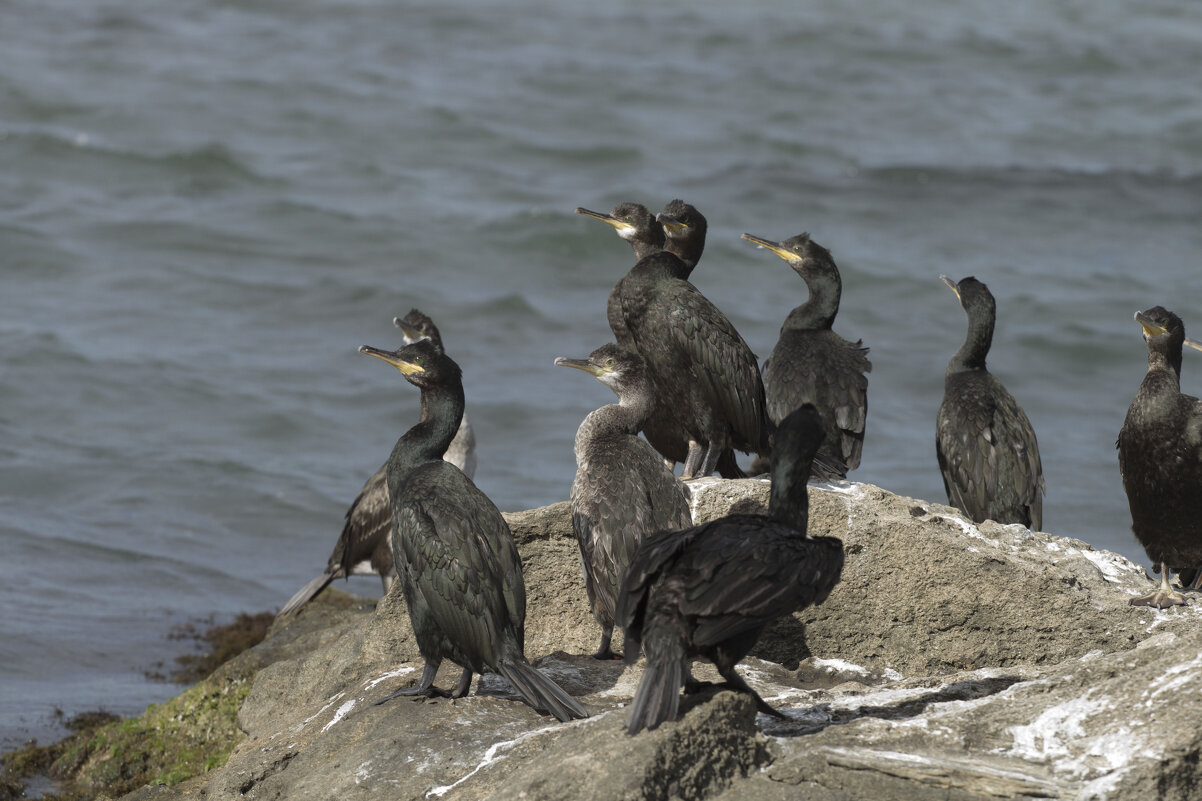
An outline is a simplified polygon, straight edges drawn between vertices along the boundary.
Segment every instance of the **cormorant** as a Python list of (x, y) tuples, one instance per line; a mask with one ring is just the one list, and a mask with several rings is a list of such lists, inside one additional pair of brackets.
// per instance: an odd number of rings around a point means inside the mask
[(747, 452), (759, 452), (766, 442), (767, 421), (764, 410), (764, 392), (756, 358), (728, 319), (683, 276), (689, 270), (682, 260), (664, 249), (664, 231), (643, 205), (622, 202), (609, 215), (578, 208), (577, 212), (606, 222), (632, 245), (638, 261), (610, 292), (607, 315), (620, 347), (639, 354), (646, 362), (656, 388), (658, 403), (670, 411), (688, 443), (682, 478), (710, 475), (723, 451), (733, 448)]
[(619, 585), (645, 532), (685, 528), (692, 524), (688, 494), (654, 449), (637, 434), (654, 407), (654, 389), (642, 358), (609, 343), (593, 351), (587, 359), (556, 358), (554, 364), (583, 370), (614, 391), (620, 403), (606, 405), (590, 413), (579, 427), (574, 441), (577, 470), (570, 494), (573, 526), (580, 549), (582, 569), (592, 614), (602, 628), (601, 644), (594, 656), (599, 659), (621, 657), (610, 649)]
[[(298, 609), (318, 594), (335, 579), (358, 575), (379, 575), (386, 595), (396, 574), (389, 533), (391, 529), (391, 510), (386, 479), (386, 462), (366, 482), (346, 512), (343, 529), (329, 558), (325, 571), (306, 584), (282, 607), (278, 615), (283, 616)], [(468, 478), (473, 478), (477, 462), (475, 436), (465, 413), (458, 430), (443, 458), (463, 470)], [(415, 307), (403, 318), (394, 318), (393, 323), (401, 329), (405, 345), (423, 338), (429, 339), (441, 352), (443, 345), (439, 331), (430, 318)]]
[(1185, 604), (1184, 595), (1173, 590), (1169, 582), (1170, 569), (1189, 569), (1195, 591), (1202, 582), (1202, 573), (1196, 570), (1202, 559), (1202, 401), (1179, 391), (1184, 325), (1178, 316), (1158, 306), (1135, 314), (1148, 345), (1148, 369), (1129, 408), (1117, 441), (1120, 470), (1132, 517), (1132, 529), (1150, 559), (1160, 567), (1161, 586), (1150, 595), (1132, 599), (1129, 604), (1162, 607)]
[(945, 373), (945, 394), (937, 416), (936, 446), (939, 463), (950, 505), (956, 506), (977, 523), (990, 519), (1000, 523), (1021, 523), (1036, 531), (1042, 528), (1042, 502), (1045, 486), (1037, 440), (1030, 421), (1016, 400), (986, 368), (986, 358), (991, 346), (996, 314), (995, 300), (985, 284), (971, 276), (956, 282), (943, 275), (940, 279), (955, 292), (969, 318), (966, 340), (950, 360)]
[[(359, 351), (388, 362), (402, 372), (408, 381), (421, 389), (421, 420), (399, 439), (388, 460), (387, 477), (392, 509), (392, 549), (418, 647), (425, 661), (423, 676), (415, 686), (397, 691), (380, 702), (402, 695), (462, 697), (468, 693), (473, 672), (490, 670), (504, 676), (530, 705), (563, 720), (588, 716), (583, 706), (528, 663), (523, 652), (526, 597), (520, 559), (509, 528), (498, 509), (462, 471), (441, 459), (460, 424), (464, 403), (460, 367), (430, 341), (422, 340), (393, 352), (364, 346)], [(450, 694), (434, 686), (433, 680), (444, 657), (463, 667), (460, 679)]]
[(813, 403), (822, 414), (825, 425), (824, 440), (815, 464), (814, 475), (823, 478), (843, 478), (860, 464), (867, 412), (867, 373), (872, 369), (861, 341), (851, 342), (834, 333), (832, 326), (839, 309), (842, 285), (839, 271), (829, 251), (815, 242), (805, 232), (779, 243), (745, 233), (741, 237), (778, 255), (806, 282), (810, 299), (792, 310), (781, 327), (780, 338), (763, 367), (768, 417), (774, 424), (804, 403)]
[(781, 716), (751, 689), (733, 667), (753, 647), (763, 629), (775, 619), (824, 601), (840, 578), (844, 556), (840, 539), (807, 536), (808, 500), (806, 488), (811, 462), (822, 440), (822, 417), (809, 403), (786, 417), (773, 433), (771, 491), (768, 515), (735, 514), (683, 531), (666, 531), (646, 536), (639, 548), (619, 595), (617, 622), (626, 630), (627, 661), (637, 658), (640, 643), (646, 654), (646, 666), (627, 719), (627, 731), (632, 734), (676, 717), (680, 691), (691, 657), (701, 656), (713, 661), (729, 687), (752, 695), (760, 712)]

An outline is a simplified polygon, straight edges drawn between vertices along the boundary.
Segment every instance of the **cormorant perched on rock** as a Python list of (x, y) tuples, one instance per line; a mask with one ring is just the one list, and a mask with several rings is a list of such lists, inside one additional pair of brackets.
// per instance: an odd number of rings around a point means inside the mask
[[(297, 610), (319, 593), (335, 579), (358, 575), (379, 575), (386, 594), (395, 576), (394, 562), (389, 534), (392, 516), (386, 479), (386, 462), (366, 482), (346, 512), (343, 529), (329, 558), (325, 571), (306, 584), (277, 613), (282, 616)], [(477, 460), (474, 434), (465, 414), (458, 430), (443, 458), (463, 470), (468, 478), (473, 478)], [(393, 323), (401, 329), (405, 345), (423, 338), (429, 339), (441, 352), (443, 345), (439, 331), (430, 318), (415, 307), (403, 318), (394, 318)]]
[(937, 455), (950, 505), (956, 506), (977, 523), (990, 519), (1000, 523), (1020, 523), (1034, 530), (1042, 530), (1042, 500), (1045, 486), (1036, 434), (1021, 406), (985, 366), (994, 330), (996, 314), (995, 300), (985, 284), (971, 276), (956, 282), (944, 275), (940, 279), (955, 292), (969, 318), (966, 340), (950, 360), (945, 373), (945, 394), (937, 416), (936, 446)]
[(609, 298), (607, 315), (620, 347), (638, 353), (646, 362), (656, 387), (658, 403), (671, 412), (689, 444), (681, 477), (690, 478), (712, 474), (722, 451), (733, 448), (747, 452), (760, 451), (766, 442), (767, 422), (764, 410), (764, 392), (756, 358), (726, 317), (683, 276), (689, 271), (684, 261), (663, 249), (664, 232), (646, 208), (638, 204), (621, 203), (609, 214), (576, 209), (580, 213), (606, 222), (633, 246), (638, 262), (616, 285)]
[(773, 433), (771, 490), (768, 515), (735, 514), (683, 531), (666, 531), (646, 536), (639, 548), (620, 593), (616, 621), (626, 630), (627, 661), (637, 658), (640, 643), (646, 655), (646, 666), (626, 723), (631, 734), (676, 718), (680, 691), (691, 657), (702, 656), (713, 661), (729, 687), (752, 695), (760, 712), (781, 716), (751, 689), (733, 667), (754, 646), (763, 629), (775, 619), (824, 601), (840, 578), (844, 556), (840, 539), (807, 536), (808, 500), (806, 485), (811, 465), (822, 438), (822, 418), (814, 407), (807, 404), (785, 418)]
[(1159, 306), (1134, 314), (1149, 348), (1147, 372), (1127, 413), (1117, 441), (1120, 469), (1131, 512), (1133, 532), (1161, 573), (1161, 586), (1150, 595), (1130, 600), (1130, 604), (1163, 607), (1185, 604), (1184, 596), (1170, 587), (1169, 570), (1188, 568), (1195, 590), (1202, 581), (1202, 573), (1195, 569), (1202, 564), (1202, 401), (1179, 391), (1184, 325), (1178, 316)]
[(602, 627), (601, 643), (594, 656), (599, 659), (621, 657), (610, 649), (619, 585), (645, 532), (687, 528), (692, 523), (688, 495), (680, 482), (650, 445), (636, 435), (654, 407), (654, 389), (642, 358), (609, 343), (593, 351), (586, 360), (558, 357), (554, 364), (583, 370), (614, 391), (620, 403), (606, 405), (590, 413), (579, 427), (575, 440), (577, 470), (570, 494), (573, 525), (580, 549), (586, 590), (593, 616)]
[[(384, 701), (399, 695), (467, 695), (473, 672), (493, 671), (505, 677), (530, 705), (563, 720), (588, 716), (581, 705), (527, 662), (523, 652), (526, 597), (519, 555), (507, 524), (496, 506), (460, 470), (441, 459), (460, 424), (464, 403), (460, 367), (430, 341), (422, 340), (392, 352), (363, 345), (360, 351), (388, 362), (402, 372), (408, 381), (421, 389), (421, 420), (399, 439), (388, 461), (387, 477), (393, 517), (392, 549), (419, 650), (426, 662), (419, 684), (390, 694)], [(449, 658), (464, 668), (459, 681), (450, 694), (432, 685), (442, 659)]]
[(825, 437), (814, 467), (814, 475), (823, 478), (843, 478), (860, 464), (867, 413), (867, 373), (872, 369), (861, 341), (851, 342), (834, 333), (832, 326), (839, 309), (842, 285), (839, 271), (829, 251), (815, 242), (805, 232), (779, 243), (744, 233), (742, 238), (771, 251), (787, 262), (804, 280), (809, 292), (809, 299), (792, 310), (781, 327), (780, 338), (763, 367), (768, 417), (775, 424), (804, 403), (813, 403), (822, 415), (825, 425)]

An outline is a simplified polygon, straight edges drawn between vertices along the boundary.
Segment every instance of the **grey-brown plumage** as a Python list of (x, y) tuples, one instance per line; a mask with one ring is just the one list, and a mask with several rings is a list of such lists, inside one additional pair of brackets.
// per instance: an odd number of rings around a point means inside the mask
[(1150, 595), (1130, 600), (1130, 604), (1164, 607), (1185, 604), (1185, 597), (1170, 586), (1169, 570), (1187, 568), (1196, 588), (1202, 576), (1195, 568), (1202, 563), (1202, 401), (1179, 391), (1184, 325), (1178, 316), (1158, 306), (1136, 314), (1148, 347), (1148, 369), (1128, 410), (1117, 440), (1120, 470), (1132, 517), (1132, 529), (1150, 559), (1160, 567), (1162, 585)]
[(640, 643), (646, 655), (646, 666), (628, 716), (627, 729), (631, 734), (675, 718), (690, 658), (700, 656), (712, 660), (730, 688), (751, 694), (762, 713), (779, 715), (752, 690), (733, 668), (753, 647), (763, 629), (775, 619), (825, 600), (839, 579), (843, 563), (842, 543), (836, 538), (807, 536), (808, 500), (806, 486), (811, 464), (822, 438), (822, 418), (810, 404), (785, 417), (773, 435), (771, 496), (768, 515), (734, 514), (688, 530), (661, 532), (647, 536), (639, 547), (618, 599), (617, 622), (625, 629), (628, 661), (637, 656)]
[(867, 414), (867, 373), (872, 369), (861, 341), (850, 342), (834, 332), (832, 326), (839, 310), (842, 286), (840, 273), (829, 251), (811, 240), (807, 233), (777, 242), (743, 233), (744, 239), (767, 249), (779, 256), (805, 281), (810, 295), (807, 302), (793, 309), (781, 327), (780, 338), (763, 367), (768, 418), (775, 424), (804, 403), (813, 403), (823, 416), (825, 428), (823, 443), (814, 466), (814, 476), (822, 478), (843, 478), (860, 464)]
[(690, 270), (676, 255), (663, 250), (664, 232), (644, 206), (624, 202), (607, 214), (577, 208), (578, 212), (606, 222), (634, 247), (637, 262), (612, 290), (606, 312), (620, 347), (639, 354), (648, 365), (660, 404), (669, 411), (689, 442), (682, 477), (689, 478), (712, 473), (722, 452), (732, 448), (752, 453), (763, 449), (767, 430), (762, 383), (756, 358), (726, 317), (688, 281), (681, 277)]
[[(581, 705), (527, 662), (523, 652), (526, 597), (519, 555), (506, 522), (494, 504), (461, 471), (441, 458), (458, 427), (463, 410), (463, 391), (459, 366), (426, 339), (392, 352), (364, 346), (360, 351), (390, 363), (421, 389), (422, 419), (399, 439), (388, 461), (387, 476), (393, 517), (392, 549), (418, 647), (425, 661), (422, 678), (415, 686), (397, 691), (382, 701), (401, 695), (467, 695), (473, 673), (493, 671), (507, 678), (530, 705), (564, 720), (588, 716)], [(457, 686), (448, 693), (432, 685), (439, 666), (445, 657), (464, 668)]]
[[(388, 592), (395, 573), (390, 537), (392, 518), (384, 463), (366, 482), (346, 512), (343, 529), (329, 558), (326, 570), (302, 587), (279, 611), (280, 616), (296, 611), (319, 593), (334, 580), (355, 575), (379, 575), (382, 581), (384, 593)], [(465, 413), (459, 428), (443, 458), (461, 469), (469, 478), (473, 478), (476, 465), (476, 442), (470, 423)], [(401, 329), (405, 345), (425, 338), (441, 351), (443, 347), (440, 332), (429, 317), (417, 309), (413, 309), (403, 318), (394, 318), (394, 324)]]
[(958, 507), (977, 523), (989, 519), (1001, 523), (1021, 523), (1036, 531), (1042, 528), (1042, 504), (1045, 486), (1036, 434), (1023, 409), (997, 378), (986, 369), (986, 358), (991, 345), (996, 315), (995, 301), (985, 284), (970, 276), (956, 282), (945, 276), (940, 277), (957, 295), (969, 319), (965, 342), (950, 360), (945, 375), (945, 394), (937, 416), (936, 446), (937, 455), (950, 505)]
[(556, 358), (555, 364), (583, 370), (613, 390), (620, 401), (592, 411), (580, 425), (575, 438), (576, 473), (570, 495), (573, 525), (580, 550), (583, 574), (592, 614), (602, 628), (601, 644), (594, 656), (600, 660), (621, 656), (610, 650), (619, 585), (645, 532), (685, 528), (691, 524), (689, 500), (683, 486), (651, 446), (636, 435), (654, 407), (654, 389), (642, 358), (610, 343), (593, 351), (587, 359)]

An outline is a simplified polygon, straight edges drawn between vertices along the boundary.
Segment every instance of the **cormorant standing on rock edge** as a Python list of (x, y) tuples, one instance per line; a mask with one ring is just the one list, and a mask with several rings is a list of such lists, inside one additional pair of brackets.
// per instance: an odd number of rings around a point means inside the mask
[(609, 215), (578, 208), (577, 212), (608, 223), (633, 246), (638, 262), (616, 285), (608, 301), (607, 316), (620, 346), (643, 357), (655, 383), (658, 403), (671, 412), (689, 444), (681, 478), (690, 478), (712, 474), (722, 451), (732, 448), (755, 453), (764, 447), (768, 425), (764, 410), (764, 392), (756, 358), (726, 317), (689, 282), (680, 276), (689, 270), (681, 259), (663, 249), (664, 233), (645, 206), (622, 202)]
[[(390, 363), (421, 390), (421, 420), (399, 439), (388, 461), (387, 477), (393, 517), (392, 548), (418, 647), (426, 665), (417, 685), (396, 692), (377, 703), (402, 695), (463, 697), (469, 691), (473, 672), (493, 671), (505, 677), (532, 707), (549, 712), (561, 721), (588, 716), (586, 710), (556, 684), (529, 664), (523, 653), (526, 597), (520, 559), (509, 528), (498, 509), (462, 471), (441, 459), (460, 424), (464, 403), (460, 367), (426, 339), (392, 352), (364, 346), (359, 351)], [(447, 657), (464, 668), (456, 687), (449, 693), (432, 685), (440, 664)]]
[(1045, 485), (1036, 435), (1022, 407), (985, 366), (994, 330), (996, 314), (995, 301), (985, 284), (970, 276), (957, 283), (944, 275), (940, 279), (955, 292), (968, 316), (968, 332), (964, 343), (950, 360), (945, 373), (945, 394), (937, 416), (936, 450), (949, 502), (978, 523), (988, 519), (1001, 523), (1020, 523), (1038, 532), (1042, 527), (1042, 504)]
[(599, 659), (621, 658), (611, 650), (616, 601), (621, 581), (645, 532), (687, 528), (692, 524), (688, 494), (654, 449), (637, 434), (654, 407), (654, 389), (642, 358), (609, 343), (593, 351), (586, 360), (557, 357), (554, 364), (583, 370), (614, 391), (620, 403), (605, 405), (586, 416), (574, 438), (577, 470), (570, 494), (573, 526), (579, 545), (586, 589), (593, 615), (602, 628), (601, 644), (594, 656)]
[(763, 630), (772, 620), (825, 600), (840, 577), (844, 556), (840, 539), (807, 536), (808, 498), (806, 486), (812, 461), (822, 440), (822, 418), (813, 406), (807, 404), (786, 417), (773, 434), (771, 491), (768, 515), (733, 514), (683, 531), (663, 531), (644, 538), (618, 596), (617, 623), (626, 630), (626, 660), (636, 660), (640, 644), (646, 655), (646, 666), (627, 719), (627, 731), (633, 735), (644, 728), (652, 729), (677, 715), (680, 692), (691, 657), (702, 656), (713, 661), (730, 688), (752, 695), (760, 712), (781, 716), (752, 690), (733, 668), (755, 644)]
[[(280, 617), (297, 610), (323, 590), (334, 580), (352, 575), (379, 575), (386, 595), (396, 574), (390, 539), (392, 514), (386, 479), (386, 462), (366, 482), (346, 512), (343, 529), (329, 558), (325, 571), (302, 587), (279, 611)], [(458, 430), (443, 458), (463, 470), (468, 478), (473, 478), (477, 460), (474, 434), (465, 414)], [(430, 318), (415, 307), (403, 318), (394, 318), (393, 323), (401, 329), (406, 346), (422, 338), (429, 339), (441, 352), (443, 345), (439, 331)]]
[(779, 340), (763, 367), (768, 417), (775, 424), (804, 403), (813, 403), (822, 415), (825, 425), (824, 440), (815, 463), (814, 476), (821, 478), (843, 478), (860, 464), (867, 413), (867, 373), (872, 369), (861, 341), (851, 342), (834, 333), (832, 326), (839, 309), (842, 285), (840, 273), (829, 251), (810, 239), (806, 232), (778, 243), (745, 233), (742, 238), (774, 253), (785, 261), (806, 283), (810, 299), (792, 310), (781, 327)]
[(1179, 392), (1184, 326), (1179, 317), (1159, 306), (1135, 314), (1148, 346), (1148, 369), (1127, 413), (1117, 441), (1120, 470), (1131, 513), (1133, 532), (1161, 573), (1161, 586), (1150, 595), (1131, 599), (1130, 604), (1162, 608), (1185, 604), (1185, 597), (1169, 584), (1170, 569), (1186, 567), (1195, 574), (1192, 589), (1197, 590), (1202, 582), (1202, 573), (1194, 568), (1202, 564), (1202, 400)]

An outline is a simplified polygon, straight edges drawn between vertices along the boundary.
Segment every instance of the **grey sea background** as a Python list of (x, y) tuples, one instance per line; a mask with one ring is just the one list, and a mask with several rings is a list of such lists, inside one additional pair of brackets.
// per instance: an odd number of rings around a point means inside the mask
[[(1202, 5), (1181, 0), (1015, 2), (608, 2), (386, 2), (382, 0), (198, 0), (194, 2), (6, 0), (0, 10), (0, 748), (63, 733), (53, 714), (103, 708), (130, 715), (179, 691), (144, 675), (193, 647), (168, 637), (175, 625), (277, 607), (324, 566), (350, 501), (418, 414), (418, 390), (356, 347), (399, 345), (392, 318), (418, 306), (439, 323), (449, 352), (461, 365), (479, 448), (478, 484), (505, 511), (566, 500), (575, 467), (571, 442), (581, 418), (613, 395), (581, 373), (552, 367), (555, 356), (581, 357), (608, 340), (606, 293), (633, 262), (629, 247), (604, 226), (572, 213), (634, 199), (656, 210), (679, 196), (710, 218), (709, 245), (692, 281), (731, 318), (761, 360), (770, 353), (786, 313), (807, 298), (803, 282), (781, 260), (738, 239), (743, 231), (778, 240), (805, 231), (833, 251), (845, 283), (836, 332), (871, 347), (870, 406), (862, 467), (850, 477), (930, 501), (945, 502), (933, 446), (945, 364), (965, 336), (965, 315), (938, 275), (980, 277), (996, 295), (1000, 318), (989, 365), (1025, 407), (1039, 437), (1046, 474), (1045, 528), (1148, 563), (1131, 532), (1114, 439), (1145, 368), (1146, 351), (1132, 312), (1162, 303), (1202, 336)], [(1202, 393), (1202, 359), (1187, 351), (1182, 389)], [(378, 595), (378, 581), (356, 578), (341, 588)]]

